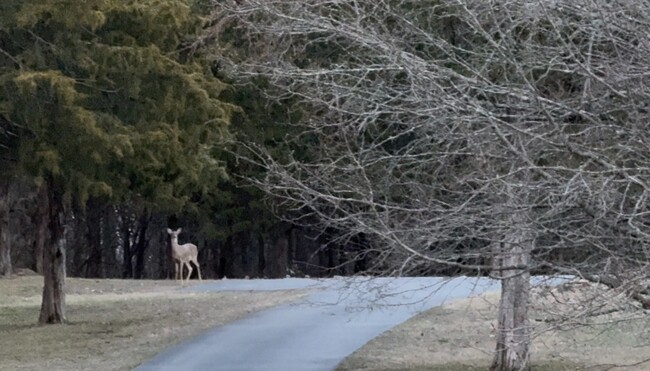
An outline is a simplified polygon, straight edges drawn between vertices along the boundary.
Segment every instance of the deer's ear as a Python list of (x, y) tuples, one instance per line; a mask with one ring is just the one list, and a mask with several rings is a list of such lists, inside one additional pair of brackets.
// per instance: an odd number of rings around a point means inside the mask
[(167, 232), (168, 234), (172, 234), (174, 232), (169, 228), (167, 228)]
[(178, 228), (176, 232), (177, 233), (181, 233), (182, 229), (183, 228)]

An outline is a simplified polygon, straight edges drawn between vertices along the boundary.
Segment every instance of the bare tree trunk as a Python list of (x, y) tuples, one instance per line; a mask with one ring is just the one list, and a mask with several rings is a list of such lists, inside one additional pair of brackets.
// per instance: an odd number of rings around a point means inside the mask
[[(499, 307), (498, 328), (496, 343), (496, 352), (490, 371), (506, 371), (523, 370), (529, 363), (531, 338), (528, 323), (528, 308), (530, 289), (530, 273), (526, 268), (521, 269), (505, 269), (500, 272), (502, 289)], [(513, 231), (501, 245), (500, 254), (497, 262), (500, 267), (527, 267), (529, 262), (529, 249), (527, 245), (532, 243), (522, 228), (523, 220), (513, 220)]]
[(0, 274), (6, 277), (10, 276), (12, 272), (11, 251), (10, 211), (10, 206), (9, 183), (7, 180), (0, 183)]
[(160, 259), (160, 264), (159, 266), (162, 278), (172, 279), (176, 278), (171, 276), (175, 273), (174, 263), (173, 261), (171, 247), (171, 240), (166, 236), (160, 244), (161, 249), (163, 253), (159, 255), (164, 257), (164, 259)]
[(85, 277), (102, 277), (102, 239), (102, 210), (103, 206), (100, 200), (92, 198), (87, 201), (85, 213), (86, 217), (86, 237), (87, 245), (86, 247), (90, 249), (90, 254), (86, 266)]
[(34, 250), (36, 266), (35, 268), (37, 273), (42, 274), (44, 273), (43, 266), (43, 261), (44, 247), (47, 242), (47, 215), (48, 211), (47, 190), (46, 186), (41, 186), (38, 191), (37, 196), (36, 205), (33, 216), (33, 220), (35, 228)]
[(11, 248), (11, 234), (9, 228), (10, 223), (7, 221), (0, 221), (0, 275), (7, 277), (10, 277), (12, 273)]
[(226, 240), (221, 250), (220, 260), (221, 272), (221, 277), (233, 277), (233, 265), (232, 252), (234, 249), (233, 235), (229, 235)]
[(149, 240), (146, 236), (151, 216), (149, 211), (145, 208), (140, 218), (138, 236), (136, 246), (135, 254), (136, 258), (135, 271), (135, 279), (143, 279), (145, 252), (149, 244)]
[(133, 276), (132, 256), (131, 243), (131, 238), (130, 221), (127, 215), (123, 215), (121, 220), (122, 224), (122, 230), (123, 262), (123, 269), (122, 278), (132, 278)]
[(102, 218), (101, 227), (102, 232), (100, 237), (102, 242), (101, 256), (102, 264), (102, 277), (119, 277), (122, 272), (122, 267), (118, 261), (119, 240), (117, 231), (121, 226), (119, 220), (113, 207), (110, 207), (110, 203), (105, 202), (105, 205), (102, 210)]
[[(39, 320), (39, 324), (48, 324), (63, 323), (66, 321), (65, 312), (65, 294), (64, 289), (66, 272), (65, 269), (65, 234), (63, 194), (62, 187), (58, 185), (56, 181), (50, 177), (47, 181), (47, 200), (49, 240), (45, 247), (43, 261), (44, 284), (42, 302)], [(39, 200), (40, 203), (45, 200)]]
[[(257, 233), (257, 277), (264, 278), (264, 271), (266, 268), (266, 255), (264, 254), (266, 250), (266, 245), (264, 239), (264, 234), (260, 233)], [(208, 248), (206, 251), (210, 251)], [(207, 246), (207, 240), (206, 243)]]

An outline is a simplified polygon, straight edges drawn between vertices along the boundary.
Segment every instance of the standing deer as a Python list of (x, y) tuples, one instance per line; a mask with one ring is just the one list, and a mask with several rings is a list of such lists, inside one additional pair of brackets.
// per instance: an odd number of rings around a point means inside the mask
[(168, 228), (167, 232), (171, 237), (171, 256), (174, 262), (175, 274), (175, 279), (180, 278), (182, 285), (183, 283), (183, 267), (187, 266), (188, 270), (187, 279), (188, 281), (190, 277), (193, 269), (190, 263), (194, 263), (197, 269), (199, 280), (202, 280), (201, 276), (200, 267), (198, 261), (198, 249), (196, 245), (189, 243), (181, 245), (178, 244), (178, 235), (182, 232), (182, 227), (175, 231)]

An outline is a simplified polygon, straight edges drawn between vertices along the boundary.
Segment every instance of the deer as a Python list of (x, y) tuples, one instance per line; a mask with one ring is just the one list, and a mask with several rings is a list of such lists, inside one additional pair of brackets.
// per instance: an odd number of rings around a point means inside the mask
[(190, 243), (179, 245), (178, 240), (178, 235), (182, 232), (182, 227), (174, 231), (168, 228), (167, 231), (171, 238), (171, 257), (174, 262), (175, 274), (175, 278), (177, 281), (180, 276), (181, 286), (183, 283), (183, 267), (187, 265), (188, 271), (186, 281), (190, 279), (193, 269), (190, 263), (192, 263), (196, 266), (199, 280), (202, 280), (200, 268), (198, 260), (198, 249), (196, 245)]

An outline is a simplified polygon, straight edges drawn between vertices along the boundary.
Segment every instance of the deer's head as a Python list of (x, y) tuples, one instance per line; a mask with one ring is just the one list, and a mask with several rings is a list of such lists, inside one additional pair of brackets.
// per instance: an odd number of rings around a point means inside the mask
[(179, 228), (175, 231), (174, 231), (169, 228), (167, 228), (167, 232), (171, 237), (172, 242), (177, 242), (178, 240), (178, 235), (181, 233), (182, 229), (183, 228)]

